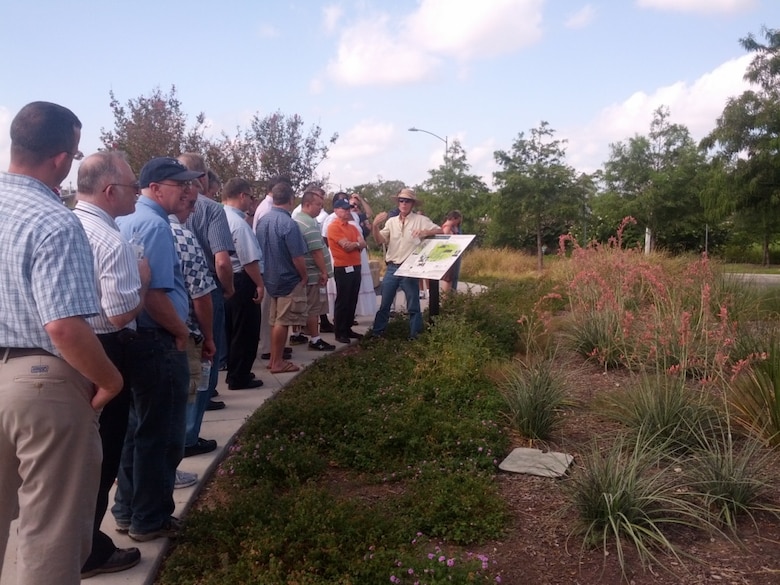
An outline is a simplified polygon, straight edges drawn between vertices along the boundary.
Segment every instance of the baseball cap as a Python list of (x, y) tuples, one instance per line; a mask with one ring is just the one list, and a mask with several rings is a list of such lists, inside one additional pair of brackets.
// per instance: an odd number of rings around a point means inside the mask
[(152, 183), (158, 183), (167, 179), (181, 181), (198, 179), (206, 174), (198, 171), (190, 171), (176, 159), (168, 157), (155, 157), (145, 164), (140, 173), (139, 184), (141, 188), (146, 188)]
[(348, 200), (344, 199), (340, 199), (333, 202), (333, 208), (336, 209), (338, 208), (343, 209), (350, 209), (350, 204)]

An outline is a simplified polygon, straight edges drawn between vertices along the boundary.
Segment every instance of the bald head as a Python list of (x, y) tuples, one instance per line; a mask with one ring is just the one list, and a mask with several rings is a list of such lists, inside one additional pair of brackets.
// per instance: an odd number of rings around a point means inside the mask
[(101, 208), (113, 217), (129, 214), (133, 212), (138, 191), (138, 182), (123, 152), (113, 151), (111, 152), (99, 152), (84, 159), (79, 168), (77, 178), (78, 199), (91, 203)]

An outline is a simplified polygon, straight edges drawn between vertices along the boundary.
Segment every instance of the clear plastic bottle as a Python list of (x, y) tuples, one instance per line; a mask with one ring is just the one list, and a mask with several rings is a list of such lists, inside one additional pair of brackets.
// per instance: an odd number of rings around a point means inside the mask
[(208, 360), (201, 360), (201, 375), (199, 383), (197, 390), (199, 392), (204, 392), (208, 390), (210, 374), (211, 372), (211, 362)]

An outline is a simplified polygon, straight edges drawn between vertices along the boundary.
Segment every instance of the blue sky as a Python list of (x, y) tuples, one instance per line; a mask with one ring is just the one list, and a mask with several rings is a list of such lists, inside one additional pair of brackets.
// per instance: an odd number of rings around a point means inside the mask
[(419, 184), (442, 159), (444, 144), (429, 134), (407, 132), (412, 125), (462, 143), (473, 171), (490, 180), (494, 168), (493, 151), (509, 149), (516, 136), (547, 120), (559, 138), (568, 140), (567, 161), (578, 170), (591, 172), (608, 158), (608, 144), (648, 131), (653, 109), (669, 105), (672, 121), (687, 125), (697, 140), (711, 130), (728, 97), (740, 94), (747, 87), (741, 78), (749, 59), (737, 41), (749, 33), (780, 26), (780, 2), (774, 0), (331, 0), (113, 1), (5, 0), (0, 8), (0, 69), (5, 73), (0, 92), (0, 168), (7, 168), (10, 119), (25, 104), (34, 100), (50, 100), (71, 108), (83, 122), (81, 149), (87, 154), (98, 149), (100, 129), (112, 127), (109, 90), (122, 102), (173, 85), (190, 119), (204, 111), (214, 134), (246, 126), (254, 113), (299, 113), (307, 125), (320, 124), (324, 136), (340, 134), (321, 170), (329, 173), (332, 189), (385, 178)]

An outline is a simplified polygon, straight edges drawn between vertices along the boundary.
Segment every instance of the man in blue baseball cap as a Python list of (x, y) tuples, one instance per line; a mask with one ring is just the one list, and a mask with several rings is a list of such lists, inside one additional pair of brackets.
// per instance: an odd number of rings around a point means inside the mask
[(134, 347), (135, 359), (130, 369), (130, 413), (118, 478), (118, 486), (112, 510), (119, 532), (128, 532), (132, 539), (142, 542), (165, 536), (173, 536), (179, 527), (179, 521), (171, 516), (175, 508), (173, 497), (176, 469), (184, 454), (185, 414), (189, 382), (189, 370), (186, 351), (189, 333), (186, 323), (189, 310), (188, 296), (168, 219), (168, 214), (177, 214), (187, 209), (198, 193), (192, 182), (205, 174), (189, 170), (174, 158), (158, 157), (148, 162), (141, 171), (139, 181), (141, 193), (133, 213), (118, 219), (117, 223), (123, 235), (148, 258), (152, 276), (143, 311), (137, 317), (137, 337)]

